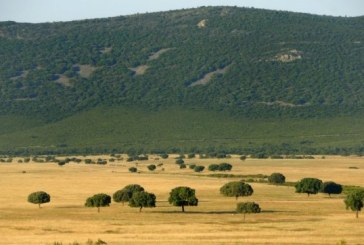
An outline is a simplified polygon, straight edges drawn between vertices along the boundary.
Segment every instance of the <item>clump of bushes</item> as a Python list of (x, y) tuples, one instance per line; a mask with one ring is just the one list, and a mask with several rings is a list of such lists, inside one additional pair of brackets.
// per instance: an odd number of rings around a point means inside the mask
[(230, 171), (232, 169), (232, 165), (228, 163), (221, 163), (219, 164), (211, 164), (208, 166), (208, 170), (211, 171)]

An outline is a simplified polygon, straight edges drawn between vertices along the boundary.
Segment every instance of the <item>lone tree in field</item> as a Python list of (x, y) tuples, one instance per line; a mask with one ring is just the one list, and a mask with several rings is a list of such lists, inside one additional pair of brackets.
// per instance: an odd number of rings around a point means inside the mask
[(129, 201), (129, 206), (132, 207), (140, 207), (139, 212), (141, 212), (143, 207), (155, 207), (156, 200), (156, 196), (152, 193), (150, 193), (142, 191), (143, 192), (134, 192), (130, 200)]
[(117, 191), (113, 194), (113, 200), (118, 203), (120, 203), (121, 202), (124, 206), (124, 202), (129, 202), (134, 192), (140, 192), (144, 191), (144, 188), (141, 186), (137, 184), (132, 184), (124, 187), (124, 188)]
[(355, 190), (347, 195), (344, 201), (345, 205), (346, 205), (346, 209), (348, 209), (350, 208), (351, 210), (356, 212), (356, 218), (360, 217), (359, 216), (359, 212), (363, 207), (364, 191), (362, 190)]
[(329, 197), (331, 197), (331, 194), (341, 194), (343, 189), (341, 185), (331, 181), (327, 182), (325, 182), (323, 183), (320, 191), (323, 193), (325, 193), (329, 194)]
[(261, 211), (261, 210), (258, 204), (254, 202), (244, 202), (242, 203), (238, 203), (237, 205), (236, 212), (239, 213), (243, 213), (244, 215), (244, 223), (245, 221), (245, 215), (248, 213), (260, 213)]
[(279, 173), (272, 173), (268, 178), (269, 183), (276, 184), (284, 184), (285, 182), (285, 176), (283, 174)]
[(28, 198), (28, 202), (35, 204), (38, 204), (39, 208), (41, 208), (41, 204), (50, 202), (50, 195), (47, 193), (43, 191), (37, 191), (39, 192), (34, 192), (29, 195)]
[(251, 196), (253, 193), (254, 192), (252, 187), (248, 184), (245, 183), (241, 181), (233, 181), (235, 182), (231, 182), (227, 183), (220, 188), (220, 193), (225, 196), (231, 197), (235, 197), (237, 201), (239, 196), (243, 197), (244, 196)]
[(156, 165), (152, 164), (153, 165), (148, 165), (147, 167), (149, 171), (154, 171), (156, 169)]
[(195, 195), (195, 190), (189, 187), (180, 186), (182, 187), (177, 187), (171, 190), (170, 195), (168, 200), (170, 204), (172, 204), (174, 206), (181, 206), (182, 208), (182, 212), (185, 212), (184, 207), (185, 206), (197, 206), (198, 204), (198, 200)]
[(296, 191), (298, 193), (305, 193), (309, 196), (311, 194), (317, 194), (320, 190), (322, 185), (322, 181), (316, 178), (303, 178), (302, 180), (295, 185)]
[(98, 194), (95, 194), (94, 196), (87, 198), (85, 205), (87, 207), (97, 207), (98, 212), (100, 212), (100, 207), (104, 207), (109, 206), (111, 202), (111, 198), (109, 195), (102, 193)]

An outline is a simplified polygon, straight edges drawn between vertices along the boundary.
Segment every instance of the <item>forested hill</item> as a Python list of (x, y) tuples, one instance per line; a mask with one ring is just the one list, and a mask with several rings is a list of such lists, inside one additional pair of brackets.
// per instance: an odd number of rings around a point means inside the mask
[(45, 119), (53, 121), (98, 106), (127, 106), (131, 105), (154, 110), (170, 107), (197, 108), (227, 112), (254, 117), (266, 117), (287, 115), (296, 117), (344, 113), (348, 114), (360, 111), (364, 104), (364, 17), (350, 18), (319, 16), (287, 12), (231, 7), (202, 7), (202, 8), (69, 22), (33, 24), (9, 22), (0, 22), (0, 115), (15, 114), (41, 116)]

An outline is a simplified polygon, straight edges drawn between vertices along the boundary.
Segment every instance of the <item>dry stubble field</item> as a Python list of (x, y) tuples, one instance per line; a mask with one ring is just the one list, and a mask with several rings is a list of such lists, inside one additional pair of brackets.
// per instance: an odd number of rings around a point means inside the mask
[[(356, 220), (353, 212), (345, 210), (342, 196), (330, 198), (323, 194), (314, 195), (308, 198), (303, 194), (296, 194), (292, 187), (270, 185), (262, 183), (252, 183), (254, 195), (239, 200), (259, 202), (263, 213), (248, 215), (244, 224), (242, 215), (235, 214), (236, 202), (234, 198), (223, 197), (219, 193), (219, 188), (225, 183), (236, 179), (213, 178), (204, 176), (211, 173), (206, 170), (199, 175), (188, 169), (180, 170), (172, 158), (165, 160), (152, 160), (139, 162), (138, 168), (142, 173), (134, 174), (128, 172), (128, 167), (136, 165), (124, 161), (114, 162), (104, 166), (71, 163), (61, 167), (54, 163), (4, 163), (0, 165), (0, 182), (2, 191), (0, 197), (0, 244), (53, 244), (57, 242), (68, 244), (76, 241), (84, 245), (88, 239), (95, 241), (100, 239), (110, 244), (140, 244), (144, 243), (165, 244), (322, 244), (364, 244), (364, 216)], [(187, 159), (186, 163), (197, 163), (206, 167), (211, 163), (229, 162), (233, 164), (232, 174), (270, 174), (278, 171), (285, 175), (287, 181), (296, 181), (304, 177), (318, 177), (324, 181), (332, 180), (342, 184), (364, 186), (364, 159), (357, 157), (326, 157), (326, 159), (304, 160), (259, 160), (249, 159), (242, 161), (235, 157), (229, 159), (220, 160), (214, 159)], [(157, 208), (145, 209), (140, 214), (138, 209), (114, 203), (97, 213), (96, 209), (83, 207), (87, 197), (100, 192), (112, 194), (126, 185), (135, 183), (140, 184), (149, 192), (155, 193), (157, 197)], [(179, 207), (170, 206), (167, 201), (170, 189), (182, 185), (194, 188), (199, 199), (199, 207), (186, 207), (186, 213), (181, 213)], [(47, 191), (51, 196), (51, 202), (40, 209), (35, 205), (27, 202), (27, 194), (39, 190)], [(146, 166), (152, 163), (163, 163), (164, 172), (160, 167), (154, 172), (149, 172)], [(354, 166), (359, 169), (348, 169)], [(110, 156), (100, 156), (106, 159)]]

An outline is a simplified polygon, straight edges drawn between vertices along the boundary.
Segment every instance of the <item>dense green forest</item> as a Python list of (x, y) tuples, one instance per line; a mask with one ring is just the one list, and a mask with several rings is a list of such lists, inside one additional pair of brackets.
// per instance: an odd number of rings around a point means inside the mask
[[(264, 132), (267, 123), (271, 120), (289, 123), (293, 120), (326, 120), (332, 123), (343, 118), (348, 121), (337, 129), (338, 136), (351, 132), (349, 118), (362, 118), (364, 102), (364, 17), (351, 18), (322, 16), (247, 8), (227, 7), (203, 7), (201, 8), (79, 21), (35, 24), (8, 22), (0, 22), (0, 151), (35, 149), (32, 145), (36, 137), (36, 144), (45, 146), (52, 127), (61, 136), (52, 138), (53, 149), (63, 150), (61, 146), (67, 145), (66, 149), (113, 149), (112, 145), (117, 145), (116, 149), (125, 150), (128, 146), (142, 148), (144, 140), (146, 149), (158, 148), (160, 136), (151, 134), (154, 138), (139, 140), (132, 136), (117, 135), (92, 140), (98, 145), (64, 143), (60, 138), (69, 138), (69, 131), (64, 131), (64, 126), (54, 127), (70, 120), (92, 114), (92, 121), (99, 117), (108, 120), (105, 114), (93, 115), (102, 108), (118, 108), (141, 113), (139, 119), (145, 115), (162, 113), (163, 121), (167, 111), (184, 113), (198, 111), (203, 115), (221, 115), (220, 127), (215, 136), (220, 139), (232, 133), (226, 128), (235, 127), (222, 122), (256, 120), (258, 126), (250, 132)], [(267, 143), (275, 146), (286, 142), (274, 139), (248, 145), (249, 140), (238, 143), (220, 141), (205, 143), (201, 148), (223, 145), (223, 148), (248, 147), (252, 149)], [(168, 132), (162, 148), (183, 147), (172, 132)], [(128, 119), (129, 124), (123, 124), (127, 132), (139, 131), (145, 127)], [(187, 123), (174, 128), (177, 135), (187, 131), (196, 132), (194, 126)], [(337, 147), (360, 147), (362, 141), (346, 139), (344, 144), (336, 144)], [(328, 141), (326, 145), (317, 145), (317, 147), (336, 147)], [(308, 135), (303, 131), (296, 130), (294, 135)], [(78, 139), (88, 134), (77, 135), (78, 131), (73, 134)], [(356, 128), (355, 134), (362, 132), (361, 128)], [(197, 143), (189, 146), (197, 148), (201, 146)], [(114, 131), (115, 126), (110, 125), (109, 131)], [(320, 134), (317, 129), (324, 126), (310, 130)], [(185, 133), (186, 139), (193, 136)], [(123, 120), (123, 115), (119, 114), (119, 120)], [(294, 151), (303, 150), (296, 146)], [(86, 125), (88, 120), (80, 120)], [(206, 139), (214, 139), (210, 134)]]

